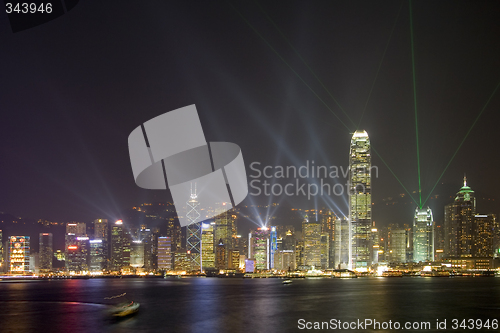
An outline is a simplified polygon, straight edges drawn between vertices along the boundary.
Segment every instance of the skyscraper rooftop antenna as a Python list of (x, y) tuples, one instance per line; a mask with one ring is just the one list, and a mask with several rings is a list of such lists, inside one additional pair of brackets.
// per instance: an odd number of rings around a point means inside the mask
[(193, 185), (192, 183), (190, 184), (191, 188), (191, 192), (190, 197), (191, 199), (195, 199), (197, 198), (197, 194), (196, 183), (195, 184), (194, 193), (193, 190)]

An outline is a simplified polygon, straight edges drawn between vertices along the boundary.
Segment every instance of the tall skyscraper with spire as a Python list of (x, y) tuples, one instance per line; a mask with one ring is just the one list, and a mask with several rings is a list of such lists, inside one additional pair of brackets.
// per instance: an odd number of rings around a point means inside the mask
[(366, 271), (371, 264), (371, 246), (370, 241), (372, 220), (371, 211), (371, 150), (369, 137), (365, 130), (358, 130), (353, 135), (351, 140), (349, 160), (349, 220), (350, 226), (349, 230), (351, 243), (349, 255), (349, 268), (359, 271)]
[(454, 202), (445, 206), (445, 246), (444, 250), (447, 257), (470, 257), (474, 256), (475, 249), (474, 242), (474, 220), (476, 213), (476, 201), (474, 191), (468, 186), (466, 177), (464, 175), (464, 181), (463, 186), (456, 195)]

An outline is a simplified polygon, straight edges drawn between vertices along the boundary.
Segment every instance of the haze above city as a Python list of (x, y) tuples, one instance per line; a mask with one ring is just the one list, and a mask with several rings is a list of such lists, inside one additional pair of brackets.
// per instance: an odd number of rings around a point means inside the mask
[[(0, 210), (20, 217), (58, 221), (91, 221), (97, 218), (120, 219), (123, 211), (146, 202), (171, 201), (168, 191), (143, 190), (135, 185), (131, 170), (127, 144), (127, 136), (138, 125), (162, 113), (196, 103), (207, 141), (232, 141), (241, 147), (248, 175), (253, 173), (249, 167), (252, 162), (273, 166), (301, 166), (312, 160), (318, 165), (348, 167), (350, 138), (356, 128), (365, 129), (379, 155), (372, 153), (372, 165), (378, 166), (378, 178), (372, 178), (373, 220), (379, 223), (411, 223), (415, 207), (404, 187), (417, 199), (418, 185), (415, 115), (409, 9), (407, 2), (391, 1), (374, 3), (338, 1), (317, 5), (297, 3), (291, 5), (224, 3), (169, 4), (101, 3), (82, 3), (64, 17), (44, 25), (21, 33), (0, 35), (3, 80), (0, 95), (4, 125), (0, 131), (1, 147)], [(498, 4), (494, 2), (418, 2), (412, 3), (415, 74), (422, 193), (438, 221), (442, 218), (443, 208), (461, 187), (464, 172), (478, 199), (478, 210), (497, 213), (499, 178), (495, 175), (500, 156), (495, 153), (500, 97), (494, 93), (500, 79), (500, 61)], [(330, 201), (319, 198), (249, 196), (240, 206), (280, 202), (287, 207), (308, 209), (332, 206)], [(331, 197), (338, 207), (330, 207), (338, 214), (347, 214), (347, 195)], [(404, 186), (398, 182), (380, 155)]]

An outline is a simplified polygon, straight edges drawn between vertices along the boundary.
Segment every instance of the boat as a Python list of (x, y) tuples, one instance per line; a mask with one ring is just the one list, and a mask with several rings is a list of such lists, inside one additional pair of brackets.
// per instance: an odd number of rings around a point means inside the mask
[(450, 277), (450, 272), (445, 270), (434, 270), (430, 271), (421, 271), (420, 277)]
[(130, 302), (126, 302), (116, 305), (110, 312), (111, 315), (115, 317), (125, 317), (130, 316), (138, 312), (139, 311), (140, 303), (139, 303), (132, 301)]
[(282, 281), (282, 284), (286, 285), (287, 284), (291, 284), (292, 282), (292, 280), (291, 279), (287, 279), (287, 280)]
[[(131, 301), (127, 299), (127, 300), (111, 307), (108, 312), (110, 316), (118, 318), (121, 318), (129, 316), (136, 314), (139, 310), (140, 307), (140, 303), (132, 301)], [(109, 297), (104, 298), (106, 299), (114, 299), (118, 298), (123, 297), (127, 294), (123, 292), (123, 294), (115, 296)]]
[(383, 277), (402, 277), (403, 275), (404, 274), (400, 271), (384, 271), (382, 274)]
[(336, 269), (332, 271), (331, 277), (334, 278), (357, 278), (357, 277), (356, 273), (350, 270), (346, 269)]

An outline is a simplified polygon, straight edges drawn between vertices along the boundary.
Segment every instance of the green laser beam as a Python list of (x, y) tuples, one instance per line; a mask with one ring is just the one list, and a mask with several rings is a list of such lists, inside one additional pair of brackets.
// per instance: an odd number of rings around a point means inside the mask
[(301, 81), (325, 106), (350, 132), (350, 129), (337, 115), (326, 103), (305, 81), (288, 63), (276, 50), (256, 29), (233, 5), (233, 4), (228, 1), (227, 2), (238, 14), (245, 22), (271, 49), (289, 69), (298, 77)]
[(455, 151), (448, 163), (435, 184), (429, 194), (426, 198), (424, 202), (424, 204), (425, 204), (431, 195), (437, 185), (441, 179), (451, 163), (457, 154), (463, 144), (469, 135), (473, 128), (488, 105), (490, 101), (499, 88), (500, 86), (500, 82), (499, 82), (480, 112), (470, 127), (465, 136)]
[(415, 117), (415, 126), (416, 140), (417, 162), (418, 179), (419, 193), (419, 200), (420, 204), (419, 208), (422, 209), (421, 183), (420, 168), (419, 145), (418, 117), (417, 111), (416, 88), (415, 62), (414, 49), (414, 37), (413, 28), (412, 9), (411, 0), (409, 0), (410, 22), (411, 47), (412, 64), (413, 80), (414, 109)]
[(274, 21), (256, 0), (254, 2), (259, 8), (261, 12), (265, 15), (268, 20), (275, 28), (286, 42), (290, 46), (294, 52), (298, 57), (320, 84), (340, 109), (346, 116), (351, 122), (355, 127), (356, 125), (339, 103), (333, 95), (318, 76), (312, 69), (293, 45), (282, 31)]
[(388, 168), (391, 173), (396, 179), (406, 192), (413, 201), (414, 203), (418, 205), (417, 201), (416, 201), (408, 190), (399, 179), (386, 162), (374, 147), (372, 146), (371, 148), (375, 153), (382, 161), (387, 168)]
[(387, 50), (389, 45), (399, 17), (402, 8), (404, 3), (404, 1), (402, 1), (399, 9), (394, 23), (388, 40), (385, 47), (384, 51), (376, 73), (375, 78), (372, 84), (365, 104), (362, 112), (361, 117), (357, 126), (356, 129), (359, 129), (359, 127), (362, 121), (366, 109), (372, 93), (373, 89), (378, 77), (379, 72), (381, 68)]

